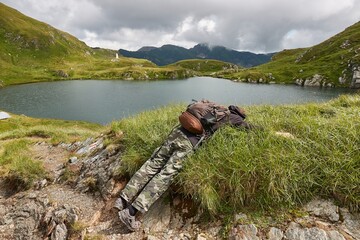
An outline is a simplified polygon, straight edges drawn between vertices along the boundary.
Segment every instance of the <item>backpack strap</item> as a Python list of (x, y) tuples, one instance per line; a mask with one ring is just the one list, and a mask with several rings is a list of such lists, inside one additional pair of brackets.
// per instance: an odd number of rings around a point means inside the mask
[(198, 150), (197, 149), (203, 141), (204, 141), (210, 136), (206, 133), (202, 134), (200, 139), (199, 140), (193, 148), (194, 151)]
[(246, 115), (244, 110), (239, 108), (239, 107), (232, 105), (231, 105), (227, 108), (229, 108), (229, 110), (235, 113), (240, 116), (244, 119), (246, 118)]

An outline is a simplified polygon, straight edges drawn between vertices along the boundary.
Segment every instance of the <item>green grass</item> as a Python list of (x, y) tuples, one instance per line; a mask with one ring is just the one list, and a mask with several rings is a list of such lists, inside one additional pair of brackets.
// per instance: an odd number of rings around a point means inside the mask
[(232, 72), (237, 72), (241, 67), (234, 64), (216, 60), (206, 59), (202, 60), (196, 59), (192, 59), (188, 60), (182, 60), (168, 66), (174, 66), (179, 67), (190, 70), (196, 72), (197, 75), (213, 75), (220, 71), (226, 71), (227, 73)]
[(16, 186), (17, 189), (29, 188), (34, 179), (40, 178), (45, 176), (45, 172), (40, 162), (32, 160), (28, 155), (29, 151), (28, 147), (29, 141), (21, 139), (23, 140), (19, 140), (8, 142), (1, 147), (5, 149), (1, 155), (0, 162), (2, 176), (6, 176), (7, 180), (10, 182), (15, 182), (14, 187)]
[(119, 134), (122, 136), (119, 140), (121, 144), (125, 146), (126, 150), (123, 155), (121, 161), (123, 161), (122, 168), (120, 170), (120, 174), (133, 174), (146, 159), (151, 155), (155, 148), (161, 145), (163, 140), (167, 137), (172, 128), (178, 124), (177, 115), (184, 109), (184, 105), (171, 105), (173, 106), (160, 108), (156, 110), (143, 112), (135, 116), (120, 121), (112, 122), (110, 128), (116, 133), (122, 132), (125, 134)]
[(30, 148), (37, 142), (47, 142), (55, 145), (64, 142), (72, 142), (82, 140), (88, 137), (96, 136), (102, 131), (104, 131), (104, 127), (96, 124), (81, 122), (46, 119), (36, 119), (23, 116), (12, 115), (12, 119), (0, 120), (0, 170), (1, 176), (16, 186), (17, 190), (29, 188), (35, 179), (46, 177), (46, 172), (43, 167), (41, 162), (33, 158)]
[[(178, 177), (177, 182), (181, 187), (183, 193), (197, 200), (206, 209), (213, 214), (234, 212), (250, 210), (271, 211), (282, 208), (293, 208), (302, 204), (317, 196), (334, 198), (354, 210), (359, 210), (360, 198), (360, 157), (359, 153), (360, 139), (360, 95), (353, 96), (343, 96), (327, 103), (319, 104), (290, 105), (278, 106), (254, 106), (246, 108), (250, 122), (263, 127), (263, 130), (257, 130), (249, 132), (227, 127), (220, 130), (202, 147), (186, 161), (185, 167)], [(166, 137), (168, 133), (177, 123), (177, 118), (185, 105), (176, 105), (153, 111), (142, 113), (135, 117), (112, 123), (111, 128), (114, 132), (124, 132), (120, 141), (124, 144), (125, 150), (123, 159), (124, 163), (120, 173), (126, 172), (131, 176), (151, 154), (154, 149), (159, 146)], [(289, 132), (294, 138), (283, 137), (275, 134), (276, 131)]]

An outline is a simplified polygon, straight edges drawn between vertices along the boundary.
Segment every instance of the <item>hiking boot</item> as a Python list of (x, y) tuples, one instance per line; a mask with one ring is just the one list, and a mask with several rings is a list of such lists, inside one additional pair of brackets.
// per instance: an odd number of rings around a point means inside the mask
[(138, 222), (135, 218), (135, 216), (131, 216), (129, 212), (129, 209), (125, 208), (127, 209), (118, 212), (119, 218), (124, 225), (131, 231), (137, 231), (139, 228), (140, 230), (141, 224), (139, 220)]
[(119, 197), (115, 202), (114, 206), (112, 206), (120, 211), (126, 208), (127, 207), (127, 203), (126, 200), (125, 200), (121, 197)]

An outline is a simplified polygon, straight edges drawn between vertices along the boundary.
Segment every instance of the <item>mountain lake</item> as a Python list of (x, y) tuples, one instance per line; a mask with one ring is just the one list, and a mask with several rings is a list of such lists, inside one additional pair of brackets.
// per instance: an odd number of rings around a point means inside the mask
[(50, 118), (70, 120), (81, 120), (103, 124), (107, 124), (114, 120), (130, 116), (145, 110), (150, 110), (170, 104), (183, 103), (190, 103), (193, 99), (200, 100), (204, 98), (224, 104), (235, 104), (241, 106), (246, 106), (262, 104), (268, 104), (272, 105), (327, 101), (340, 95), (353, 92), (351, 89), (306, 87), (292, 85), (239, 83), (228, 80), (208, 77), (195, 77), (190, 79), (175, 80), (141, 81), (107, 80), (79, 80), (47, 82), (10, 86), (0, 89), (0, 110), (38, 118)]

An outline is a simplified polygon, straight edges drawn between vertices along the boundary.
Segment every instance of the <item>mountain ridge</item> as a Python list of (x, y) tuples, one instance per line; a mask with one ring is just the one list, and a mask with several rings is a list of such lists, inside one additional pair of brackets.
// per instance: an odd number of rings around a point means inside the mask
[(305, 86), (336, 87), (345, 87), (360, 88), (360, 21), (343, 30), (343, 31), (320, 43), (311, 47), (294, 49), (286, 49), (274, 55), (271, 62), (249, 69), (243, 71), (235, 72), (225, 71), (216, 76), (243, 82), (259, 82), (266, 83), (270, 82), (283, 83), (290, 83)]
[(211, 46), (206, 43), (200, 43), (189, 49), (179, 46), (170, 44), (166, 44), (160, 47), (145, 46), (136, 51), (131, 51), (124, 49), (119, 49), (118, 53), (126, 57), (130, 57), (147, 59), (151, 61), (160, 66), (172, 64), (178, 61), (192, 59), (210, 59), (222, 61), (231, 63), (239, 65), (245, 67), (251, 67), (263, 64), (271, 60), (271, 58), (275, 53), (262, 54), (258, 54), (246, 51), (238, 51), (221, 46)]

